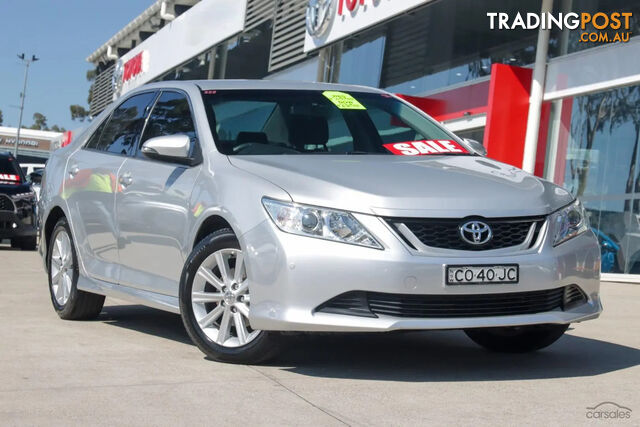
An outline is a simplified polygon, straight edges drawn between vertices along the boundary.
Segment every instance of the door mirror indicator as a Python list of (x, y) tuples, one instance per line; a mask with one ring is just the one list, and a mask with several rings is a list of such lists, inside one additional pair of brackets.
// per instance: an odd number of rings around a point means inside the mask
[(144, 142), (141, 149), (142, 153), (147, 157), (158, 160), (177, 163), (190, 164), (192, 160), (189, 155), (189, 151), (191, 143), (189, 136), (182, 134), (172, 135), (156, 137), (150, 139)]
[(464, 138), (464, 140), (476, 154), (483, 156), (487, 156), (487, 151), (483, 144), (480, 142), (472, 139), (466, 138)]

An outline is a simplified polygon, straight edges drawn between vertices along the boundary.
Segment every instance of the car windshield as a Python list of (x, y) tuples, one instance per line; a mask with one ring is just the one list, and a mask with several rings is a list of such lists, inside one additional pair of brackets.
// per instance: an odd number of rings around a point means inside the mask
[(377, 93), (305, 90), (208, 90), (202, 92), (211, 128), (219, 151), (228, 155), (325, 154), (357, 154), (436, 155), (471, 154), (459, 139), (409, 106), (389, 95)]
[(20, 183), (22, 179), (22, 176), (20, 168), (17, 162), (13, 158), (9, 157), (0, 157), (0, 183)]

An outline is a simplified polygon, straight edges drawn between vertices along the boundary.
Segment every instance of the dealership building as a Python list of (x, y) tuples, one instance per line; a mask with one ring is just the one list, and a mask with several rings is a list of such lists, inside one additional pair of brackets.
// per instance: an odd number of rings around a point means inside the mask
[[(63, 144), (66, 133), (28, 129), (22, 128), (20, 132), (18, 144), (17, 159), (22, 163), (45, 163), (49, 158), (51, 151), (59, 147)], [(14, 153), (16, 141), (18, 137), (17, 128), (0, 126), (0, 152), (9, 152)]]
[(517, 166), (558, 184), (580, 197), (589, 212), (591, 224), (601, 241), (605, 278), (640, 282), (640, 36), (640, 0), (319, 0), (158, 0), (89, 56), (98, 73), (92, 88), (91, 115), (95, 115), (130, 90), (151, 81), (206, 79), (265, 79), (346, 83), (379, 87), (400, 95), (441, 122), (462, 137), (483, 141), (490, 157)]

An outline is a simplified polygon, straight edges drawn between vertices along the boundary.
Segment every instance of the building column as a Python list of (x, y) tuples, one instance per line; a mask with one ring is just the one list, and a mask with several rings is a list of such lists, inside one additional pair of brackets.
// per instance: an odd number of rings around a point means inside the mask
[[(549, 29), (542, 30), (542, 24), (538, 34), (536, 52), (536, 56), (531, 86), (529, 107), (525, 140), (522, 168), (529, 173), (534, 173), (535, 167), (540, 122), (541, 110), (544, 92), (544, 83), (546, 75), (547, 58), (550, 32)], [(545, 15), (552, 12), (553, 6), (553, 0), (542, 0), (541, 19), (544, 19)]]

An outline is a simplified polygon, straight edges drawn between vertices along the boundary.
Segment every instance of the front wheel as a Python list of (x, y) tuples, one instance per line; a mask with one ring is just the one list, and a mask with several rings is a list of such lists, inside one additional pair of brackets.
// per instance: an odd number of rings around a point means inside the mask
[(196, 246), (185, 264), (180, 283), (180, 306), (183, 322), (189, 335), (194, 342), (206, 355), (215, 360), (234, 363), (258, 363), (272, 357), (277, 351), (278, 338), (276, 334), (258, 330), (252, 328), (249, 319), (250, 305), (250, 292), (244, 260), (244, 254), (236, 237), (230, 229), (223, 229), (208, 236)]
[(544, 324), (542, 325), (536, 325), (516, 327), (488, 328), (468, 329), (464, 331), (474, 342), (487, 349), (492, 351), (510, 353), (522, 353), (535, 351), (546, 347), (552, 344), (560, 338), (564, 333), (568, 329), (569, 325)]

